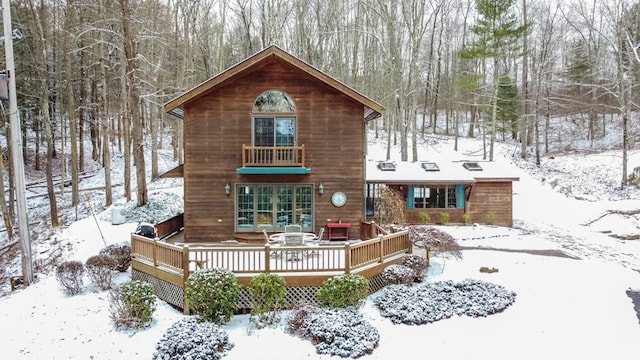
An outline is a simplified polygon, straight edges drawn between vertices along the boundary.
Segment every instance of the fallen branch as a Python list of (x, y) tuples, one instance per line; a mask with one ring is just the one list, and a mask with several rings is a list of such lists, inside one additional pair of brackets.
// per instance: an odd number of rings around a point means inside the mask
[(618, 215), (624, 215), (629, 216), (636, 215), (640, 214), (640, 209), (637, 209), (633, 210), (608, 210), (603, 214), (596, 218), (583, 224), (583, 225), (588, 226), (589, 226), (595, 222), (605, 217), (606, 216), (615, 214)]

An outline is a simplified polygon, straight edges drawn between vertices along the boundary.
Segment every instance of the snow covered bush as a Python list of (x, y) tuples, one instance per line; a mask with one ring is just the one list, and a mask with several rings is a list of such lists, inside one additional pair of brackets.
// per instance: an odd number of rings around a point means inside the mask
[(204, 360), (218, 360), (234, 347), (234, 344), (230, 342), (227, 333), (216, 325), (208, 322), (200, 322), (190, 316), (189, 318), (184, 318), (172, 325), (158, 342), (156, 346), (156, 350), (152, 358), (154, 360), (195, 360), (199, 359)]
[(90, 256), (85, 263), (85, 267), (90, 279), (102, 290), (106, 290), (111, 289), (115, 274), (114, 269), (117, 263), (113, 257), (105, 254)]
[(288, 319), (287, 331), (300, 337), (310, 339), (315, 346), (318, 354), (336, 355), (344, 358), (348, 357), (357, 358), (371, 353), (378, 345), (380, 337), (378, 330), (366, 321), (363, 316), (355, 308), (327, 308), (319, 309), (308, 305), (292, 311)]
[(229, 322), (235, 313), (237, 301), (239, 297), (240, 289), (234, 273), (226, 269), (217, 268), (199, 270), (189, 276), (186, 283), (185, 292), (185, 296), (188, 302), (191, 313), (199, 316), (203, 320), (212, 322), (216, 324), (225, 324)]
[(155, 304), (156, 298), (153, 285), (139, 280), (133, 280), (124, 283), (110, 291), (110, 312), (111, 318), (118, 329), (142, 328), (150, 324), (152, 320), (152, 315), (155, 310)]
[(360, 307), (369, 294), (369, 283), (368, 279), (360, 275), (354, 274), (345, 274), (326, 280), (318, 292), (317, 297), (318, 303), (322, 306), (337, 308), (347, 307), (349, 306)]
[(422, 281), (424, 278), (424, 274), (427, 269), (429, 265), (428, 260), (422, 256), (414, 254), (407, 254), (402, 258), (402, 262), (401, 264), (415, 271), (415, 281), (418, 282)]
[(411, 285), (416, 277), (416, 272), (412, 269), (406, 266), (397, 264), (393, 264), (386, 267), (381, 274), (381, 275), (386, 285), (395, 284), (402, 284)]
[(121, 243), (119, 244), (113, 244), (108, 246), (100, 251), (100, 254), (104, 254), (110, 256), (115, 259), (114, 270), (121, 272), (126, 272), (131, 264), (131, 249), (129, 243)]
[(70, 295), (74, 295), (78, 294), (82, 291), (84, 283), (83, 282), (83, 278), (85, 270), (84, 265), (79, 261), (66, 261), (59, 264), (56, 268), (56, 279), (64, 292)]
[(401, 323), (415, 325), (430, 323), (449, 318), (455, 315), (477, 317), (486, 316), (502, 311), (513, 303), (516, 298), (516, 293), (508, 290), (499, 285), (472, 279), (468, 279), (457, 283), (450, 280), (423, 284), (419, 286), (409, 287), (405, 285), (392, 285), (384, 288), (373, 300), (374, 305), (380, 310), (382, 316), (388, 318), (395, 324)]
[(253, 298), (253, 305), (251, 312), (250, 320), (260, 328), (280, 321), (280, 314), (282, 310), (286, 305), (285, 297), (287, 292), (285, 279), (278, 275), (263, 273), (251, 279), (250, 283), (248, 284), (247, 289)]

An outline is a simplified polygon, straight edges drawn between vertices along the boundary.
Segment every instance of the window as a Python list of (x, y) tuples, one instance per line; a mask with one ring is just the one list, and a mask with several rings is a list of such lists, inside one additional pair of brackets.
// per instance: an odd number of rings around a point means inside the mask
[(427, 171), (440, 171), (440, 170), (437, 164), (433, 162), (423, 162), (421, 165), (424, 170)]
[(466, 162), (462, 164), (464, 168), (470, 171), (481, 171), (483, 170), (481, 166), (476, 162)]
[(382, 171), (394, 171), (396, 170), (396, 166), (394, 162), (384, 161), (378, 163), (378, 168)]
[(295, 115), (296, 109), (295, 104), (289, 95), (279, 90), (268, 90), (261, 94), (254, 103), (253, 110), (253, 137), (252, 141), (254, 146), (292, 146), (296, 144), (296, 119)]
[(457, 208), (457, 202), (456, 185), (441, 185), (439, 186), (415, 186), (413, 189), (413, 204), (414, 208)]
[(236, 189), (236, 201), (237, 207), (235, 223), (237, 232), (252, 232), (265, 230), (270, 231), (282, 231), (287, 224), (298, 224), (302, 226), (303, 231), (313, 231), (313, 184), (237, 184)]

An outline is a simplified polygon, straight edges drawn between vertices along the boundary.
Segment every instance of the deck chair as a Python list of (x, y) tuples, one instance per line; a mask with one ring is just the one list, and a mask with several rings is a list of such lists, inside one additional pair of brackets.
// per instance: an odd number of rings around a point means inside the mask
[(302, 226), (297, 224), (290, 224), (285, 226), (285, 233), (295, 232), (298, 233), (302, 232)]
[[(321, 228), (316, 238), (316, 239), (307, 242), (307, 246), (308, 245), (312, 247), (318, 247), (323, 236), (324, 232), (324, 228), (325, 227)], [(308, 252), (308, 256), (319, 256), (320, 252), (316, 249), (315, 249)]]
[[(279, 242), (272, 240), (265, 229), (263, 229), (263, 233), (265, 240), (265, 244), (274, 245), (279, 245)], [(279, 254), (275, 252), (272, 252), (271, 255), (272, 259), (273, 258), (279, 257)]]
[[(298, 232), (297, 233), (291, 232), (289, 233), (285, 232), (284, 237), (283, 246), (294, 246), (299, 247), (304, 245), (302, 233)], [(292, 251), (287, 251), (287, 259), (291, 261), (297, 261), (301, 259), (303, 255), (304, 255), (302, 251), (298, 250)]]

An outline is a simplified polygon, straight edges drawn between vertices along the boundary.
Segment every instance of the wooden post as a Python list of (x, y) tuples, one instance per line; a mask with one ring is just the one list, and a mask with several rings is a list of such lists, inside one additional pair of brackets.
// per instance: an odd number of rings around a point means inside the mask
[(270, 265), (271, 253), (270, 244), (266, 243), (268, 244), (265, 244), (265, 273), (269, 274), (270, 272)]
[(384, 236), (383, 234), (379, 234), (378, 238), (380, 245), (379, 263), (382, 263), (384, 260)]
[(344, 259), (345, 257), (345, 263), (344, 268), (345, 274), (350, 274), (351, 264), (351, 259), (350, 244), (347, 242), (345, 246), (345, 254)]
[[(182, 288), (184, 293), (186, 290), (186, 285), (190, 274), (189, 263), (189, 245), (183, 245), (182, 261), (183, 275), (183, 281)], [(188, 302), (185, 293), (183, 296), (183, 314), (188, 315), (189, 313)]]
[(158, 267), (157, 266), (157, 244), (158, 240), (154, 239), (153, 242), (153, 249), (152, 253), (153, 263), (154, 268)]

